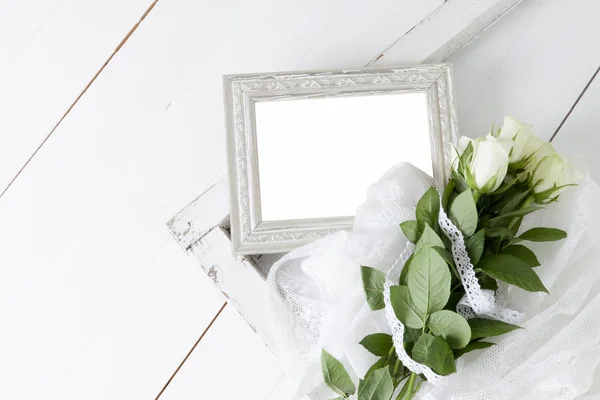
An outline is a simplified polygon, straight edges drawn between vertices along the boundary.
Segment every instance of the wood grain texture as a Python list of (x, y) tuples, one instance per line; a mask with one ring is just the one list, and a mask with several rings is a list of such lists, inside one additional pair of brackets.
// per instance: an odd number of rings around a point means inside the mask
[(477, 1), (447, 0), (431, 14), (400, 38), (371, 63), (378, 66), (394, 65), (400, 62), (409, 64), (422, 62), (427, 63), (436, 63), (445, 61), (448, 57), (467, 44), (475, 37), (501, 18), (522, 0), (483, 0)]
[(0, 5), (0, 123), (0, 194), (5, 189), (41, 143), (50, 133), (79, 95), (150, 5), (152, 0), (132, 0), (128, 1), (110, 0), (100, 2), (69, 0), (42, 1), (38, 0), (6, 1)]
[[(221, 76), (230, 72), (292, 69), (301, 64), (334, 21), (345, 1), (289, 3), (265, 0), (259, 4), (229, 0), (221, 2), (162, 0), (156, 6), (103, 71), (0, 200), (0, 324), (8, 328), (3, 332), (0, 397), (13, 399), (150, 398), (156, 395), (224, 301), (198, 267), (172, 242), (164, 223), (209, 185), (225, 160)], [(14, 169), (57, 121), (148, 5), (132, 13), (135, 2), (88, 3), (64, 0), (56, 15), (49, 11), (41, 17), (46, 23), (0, 78), (0, 88), (15, 95), (2, 96), (11, 115), (2, 115), (0, 144), (1, 152), (3, 180), (13, 175)], [(350, 42), (330, 50), (323, 66), (347, 52)], [(110, 45), (102, 58), (89, 53), (106, 36)], [(252, 365), (254, 372), (276, 367), (258, 356)], [(255, 348), (243, 336), (231, 340), (242, 349)], [(220, 382), (210, 378), (201, 390), (210, 392)], [(365, 49), (358, 56), (368, 60), (376, 50)], [(68, 3), (80, 11), (72, 15), (65, 11)], [(268, 395), (257, 378), (257, 393)], [(30, 139), (24, 132), (41, 135)], [(205, 359), (219, 356), (210, 352)], [(17, 137), (24, 139), (13, 146)]]
[[(234, 310), (228, 306), (189, 359), (160, 398), (160, 400), (183, 400), (212, 399), (227, 400), (250, 399), (262, 400), (267, 398), (279, 381), (281, 376), (281, 370), (275, 359), (261, 343), (259, 339), (248, 325)], [(272, 400), (287, 400), (281, 397), (277, 397)]]
[(525, 0), (506, 16), (447, 60), (453, 62), (457, 104), (461, 133), (468, 136), (480, 136), (490, 131), (492, 123), (501, 124), (505, 115), (511, 115), (535, 125), (537, 133), (545, 139), (549, 139), (600, 63), (600, 25), (596, 23), (596, 16), (600, 10), (600, 3), (587, 0)]

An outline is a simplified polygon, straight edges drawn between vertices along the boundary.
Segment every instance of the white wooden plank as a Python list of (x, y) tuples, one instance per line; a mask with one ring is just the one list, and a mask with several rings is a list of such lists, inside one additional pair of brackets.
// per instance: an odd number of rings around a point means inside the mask
[(226, 220), (229, 214), (228, 187), (228, 181), (222, 178), (199, 196), (191, 203), (167, 223), (171, 234), (174, 238), (184, 250), (188, 250), (191, 245), (200, 239), (215, 227)]
[(232, 307), (227, 306), (219, 318), (203, 339), (160, 398), (160, 400), (183, 400), (212, 399), (227, 400), (250, 399), (263, 400), (267, 397), (281, 376), (281, 370), (275, 359), (261, 343), (256, 335)]
[[(221, 93), (221, 74), (230, 72), (292, 69), (300, 64), (331, 23), (343, 1), (288, 3), (266, 0), (260, 5), (232, 0), (217, 3), (160, 1), (75, 107), (0, 201), (0, 305), (0, 323), (7, 328), (0, 344), (0, 372), (4, 378), (0, 397), (13, 399), (56, 398), (88, 398), (87, 383), (111, 398), (137, 398), (139, 385), (144, 379), (156, 379), (176, 366), (166, 354), (183, 357), (200, 332), (184, 328), (176, 344), (165, 332), (148, 328), (149, 320), (143, 318), (134, 324), (136, 312), (148, 312), (154, 293), (163, 293), (163, 308), (183, 311), (172, 315), (171, 325), (184, 327), (191, 314), (198, 313), (198, 327), (208, 322), (201, 316), (216, 312), (218, 305), (212, 294), (202, 301), (187, 301), (203, 290), (181, 282), (196, 279), (189, 271), (150, 280), (142, 292), (135, 287), (169, 236), (164, 222), (206, 187), (224, 162)], [(137, 375), (135, 379), (116, 379), (111, 370), (121, 364)], [(334, 49), (329, 56), (333, 59), (346, 49)], [(174, 259), (171, 268), (181, 268), (181, 261)], [(83, 381), (84, 385), (72, 385), (73, 378)], [(147, 361), (152, 359), (165, 361), (161, 364)], [(139, 356), (143, 346), (147, 354)], [(132, 354), (121, 350), (131, 348)]]
[(598, 133), (600, 125), (600, 114), (598, 110), (600, 102), (600, 79), (597, 75), (596, 77), (558, 133), (553, 141), (554, 146), (560, 151), (570, 155), (582, 154), (585, 158), (590, 175), (596, 182), (600, 181), (600, 157), (598, 157), (598, 151), (600, 148), (600, 137)]
[(449, 58), (454, 65), (456, 95), (461, 133), (471, 136), (479, 136), (489, 131), (493, 122), (501, 123), (504, 115), (511, 115), (536, 125), (537, 132), (545, 139), (549, 139), (593, 73), (600, 63), (600, 54), (597, 50), (600, 43), (600, 27), (595, 17), (600, 11), (600, 3), (590, 0), (525, 0), (511, 12), (469, 44)]
[(42, 141), (47, 136), (126, 35), (151, 4), (153, 0), (109, 0), (103, 1), (81, 0), (24, 0), (4, 2), (0, 5), (0, 113), (0, 194), (4, 190)]
[(193, 245), (190, 251), (200, 262), (207, 275), (212, 279), (216, 287), (228, 297), (228, 301), (246, 321), (257, 334), (266, 346), (271, 346), (273, 341), (270, 335), (270, 329), (272, 322), (266, 306), (266, 284), (264, 277), (260, 275), (253, 264), (246, 257), (231, 257), (231, 241), (222, 228), (218, 226)]
[(418, 1), (392, 0), (372, 0), (370, 1), (347, 1), (341, 6), (339, 11), (319, 40), (306, 56), (298, 67), (302, 69), (337, 68), (355, 68), (364, 66), (366, 62), (378, 55), (439, 7), (445, 0), (422, 0)]
[(456, 51), (464, 46), (483, 31), (502, 17), (522, 0), (484, 0), (467, 2), (462, 0), (447, 0), (430, 15), (418, 24), (405, 35), (401, 37), (379, 57), (373, 61), (374, 65), (382, 66), (403, 63), (409, 64), (418, 63), (434, 63), (443, 62)]
[(54, 398), (62, 400), (154, 399), (213, 316), (215, 309), (223, 303), (224, 299), (198, 267), (195, 261), (184, 253), (171, 238), (167, 238), (165, 245), (142, 273), (131, 290), (108, 318), (104, 328), (93, 339), (78, 361), (62, 378), (53, 397), (48, 393), (43, 398)]
[[(292, 379), (284, 372), (265, 400), (297, 400), (296, 390), (296, 386)], [(305, 396), (302, 400), (306, 400), (309, 398)]]

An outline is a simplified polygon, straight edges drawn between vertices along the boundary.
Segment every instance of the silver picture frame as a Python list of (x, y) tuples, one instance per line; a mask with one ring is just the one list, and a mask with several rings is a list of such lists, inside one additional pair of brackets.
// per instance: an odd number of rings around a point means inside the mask
[(453, 96), (451, 69), (450, 64), (436, 64), (388, 68), (353, 70), (337, 70), (228, 75), (224, 76), (224, 90), (230, 199), (230, 225), (232, 252), (236, 255), (278, 253), (286, 252), (341, 230), (351, 229), (354, 217), (339, 217), (276, 221), (262, 221), (256, 133), (255, 103), (263, 101), (273, 101), (294, 99), (408, 93), (420, 92), (426, 95), (434, 180), (442, 188), (450, 175), (452, 157), (458, 138), (458, 129)]

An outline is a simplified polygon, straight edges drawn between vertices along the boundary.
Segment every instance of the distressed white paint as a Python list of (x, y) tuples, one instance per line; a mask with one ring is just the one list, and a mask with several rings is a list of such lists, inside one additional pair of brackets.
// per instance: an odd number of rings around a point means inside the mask
[(378, 66), (393, 65), (400, 63), (435, 63), (444, 61), (456, 51), (466, 45), (475, 37), (499, 19), (522, 0), (483, 0), (475, 1), (453, 0), (446, 0), (439, 8), (400, 38), (380, 56), (373, 60), (373, 64)]

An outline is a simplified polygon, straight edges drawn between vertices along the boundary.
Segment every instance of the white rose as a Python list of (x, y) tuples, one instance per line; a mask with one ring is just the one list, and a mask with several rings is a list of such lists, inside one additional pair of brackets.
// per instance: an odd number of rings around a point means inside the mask
[(504, 123), (499, 135), (499, 138), (506, 140), (511, 140), (515, 143), (509, 155), (509, 162), (513, 163), (521, 161), (527, 155), (524, 150), (525, 150), (527, 143), (531, 137), (535, 137), (534, 132), (533, 125), (520, 122), (520, 121), (510, 116), (505, 116)]
[(534, 154), (535, 153), (546, 143), (535, 135), (531, 135), (528, 139), (525, 144), (523, 151), (523, 157), (527, 157)]
[(556, 152), (548, 142), (548, 146), (544, 145), (535, 154), (536, 165), (532, 173), (531, 181), (533, 192), (535, 193), (537, 201), (543, 201), (556, 198), (569, 186), (577, 184), (582, 180), (583, 176), (580, 172), (569, 163), (569, 161)]
[(506, 175), (509, 162), (509, 155), (512, 145), (512, 141), (503, 140), (489, 135), (473, 142), (473, 155), (468, 167), (467, 182), (471, 188), (477, 190), (481, 193), (487, 193), (495, 191), (502, 183)]

